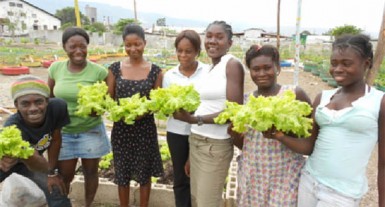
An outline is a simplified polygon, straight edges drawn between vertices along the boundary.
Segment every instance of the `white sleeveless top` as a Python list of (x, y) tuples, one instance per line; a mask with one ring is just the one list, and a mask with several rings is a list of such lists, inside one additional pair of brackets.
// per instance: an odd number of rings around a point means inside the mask
[[(195, 111), (195, 115), (206, 115), (215, 113), (221, 111), (225, 109), (227, 80), (226, 75), (226, 66), (228, 62), (231, 58), (237, 58), (230, 54), (225, 54), (227, 55), (222, 56), (220, 62), (207, 72), (205, 76), (200, 79), (197, 89), (200, 95), (201, 103), (196, 112)], [(227, 130), (228, 124), (221, 125), (215, 124), (204, 124), (200, 126), (193, 124), (190, 132), (211, 138), (216, 139), (225, 139), (230, 138), (230, 134), (227, 134)]]

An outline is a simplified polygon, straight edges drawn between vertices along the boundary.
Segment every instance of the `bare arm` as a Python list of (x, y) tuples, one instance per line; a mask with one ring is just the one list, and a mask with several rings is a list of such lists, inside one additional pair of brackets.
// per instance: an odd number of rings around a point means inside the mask
[(110, 69), (108, 71), (108, 75), (106, 79), (106, 81), (108, 88), (108, 92), (112, 99), (113, 98), (114, 100), (115, 96), (115, 77), (113, 73), (112, 73)]
[(48, 80), (47, 83), (50, 89), (50, 97), (55, 97), (53, 91), (55, 84), (55, 80), (49, 77), (48, 76)]
[(57, 165), (59, 154), (62, 141), (61, 129), (55, 129), (52, 134), (52, 138), (51, 143), (48, 149), (48, 156), (49, 170), (53, 170), (53, 169), (57, 168)]
[[(226, 66), (226, 76), (227, 80), (226, 91), (226, 99), (232, 102), (236, 102), (243, 105), (244, 82), (244, 72), (242, 64), (238, 61), (234, 59), (230, 59)], [(186, 112), (180, 112), (174, 114), (174, 118), (187, 122), (191, 124), (195, 124), (198, 123), (198, 118)], [(214, 124), (214, 119), (222, 112), (220, 111), (215, 113), (201, 116), (203, 123), (208, 124)]]
[(227, 63), (226, 70), (226, 75), (227, 79), (226, 92), (227, 100), (232, 102), (236, 102), (239, 104), (243, 104), (244, 86), (244, 70), (242, 64), (238, 61), (234, 59), (232, 59)]
[(314, 148), (315, 142), (319, 132), (319, 127), (315, 121), (315, 110), (319, 104), (321, 98), (321, 94), (319, 94), (315, 99), (313, 106), (312, 118), (313, 122), (311, 134), (312, 135), (308, 138), (297, 138), (286, 135), (281, 132), (278, 132), (272, 137), (278, 140), (285, 145), (295, 152), (302, 154), (309, 155), (312, 153)]
[(164, 76), (162, 70), (158, 75), (154, 85), (154, 89), (161, 88), (162, 87), (162, 83), (163, 77)]
[(37, 150), (36, 149), (34, 153), (35, 154), (27, 159), (21, 159), (22, 162), (32, 171), (36, 171), (46, 173), (48, 173), (49, 165), (49, 164), (45, 158), (41, 155), (39, 154)]
[(383, 97), (381, 104), (380, 112), (379, 116), (378, 125), (378, 175), (377, 179), (378, 191), (378, 196), (379, 207), (385, 207), (385, 155), (385, 98)]

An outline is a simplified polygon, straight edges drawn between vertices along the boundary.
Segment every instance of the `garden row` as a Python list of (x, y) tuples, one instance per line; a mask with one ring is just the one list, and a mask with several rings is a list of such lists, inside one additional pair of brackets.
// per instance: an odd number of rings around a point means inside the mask
[[(334, 87), (338, 87), (338, 86), (335, 80), (331, 76), (329, 72), (330, 65), (325, 59), (322, 63), (306, 62), (305, 61), (303, 70), (312, 74), (319, 77), (322, 81), (326, 82), (329, 86)], [(383, 69), (381, 69), (380, 72), (375, 80), (374, 86), (379, 90), (384, 91), (385, 93), (385, 74)]]

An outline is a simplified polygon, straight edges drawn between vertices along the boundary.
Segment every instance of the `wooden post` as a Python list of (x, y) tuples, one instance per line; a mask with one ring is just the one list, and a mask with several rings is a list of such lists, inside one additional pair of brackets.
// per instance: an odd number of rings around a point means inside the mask
[(380, 69), (381, 64), (384, 58), (385, 52), (385, 4), (384, 6), (383, 17), (381, 26), (380, 30), (377, 44), (373, 60), (373, 64), (372, 69), (368, 72), (366, 80), (367, 84), (372, 85), (373, 85), (374, 81), (377, 76)]

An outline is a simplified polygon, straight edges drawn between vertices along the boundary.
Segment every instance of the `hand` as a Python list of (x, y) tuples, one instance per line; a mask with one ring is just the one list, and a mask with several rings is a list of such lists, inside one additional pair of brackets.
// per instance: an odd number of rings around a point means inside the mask
[(186, 176), (190, 177), (190, 164), (189, 160), (187, 160), (184, 167), (185, 172)]
[(262, 132), (262, 133), (265, 138), (274, 139), (279, 141), (284, 135), (284, 133), (280, 131), (277, 131), (275, 127), (272, 127), (272, 128), (266, 131)]
[(92, 117), (99, 117), (99, 115), (96, 115), (98, 114), (94, 111), (93, 110), (89, 116)]
[(243, 133), (239, 133), (232, 130), (233, 126), (233, 125), (234, 124), (230, 123), (227, 129), (227, 132), (233, 140), (233, 144), (241, 150), (242, 150), (243, 147), (244, 135)]
[(47, 179), (48, 192), (52, 193), (54, 186), (58, 187), (61, 194), (63, 195), (67, 195), (66, 188), (63, 180), (61, 176), (59, 175), (55, 175), (57, 176), (50, 177), (50, 175)]
[(4, 171), (5, 172), (9, 171), (10, 169), (18, 163), (18, 159), (7, 156), (3, 156), (5, 157), (1, 158), (0, 163), (0, 170)]
[(136, 117), (135, 120), (136, 121), (140, 120), (144, 118), (150, 114), (151, 113), (146, 112), (148, 113), (145, 113), (142, 115)]
[(227, 133), (233, 138), (236, 138), (241, 136), (242, 134), (243, 133), (239, 133), (233, 130), (232, 127), (233, 129), (233, 125), (234, 124), (230, 123), (227, 129)]
[(178, 120), (186, 122), (192, 124), (194, 116), (193, 116), (188, 112), (184, 110), (181, 110), (174, 112), (173, 117)]

